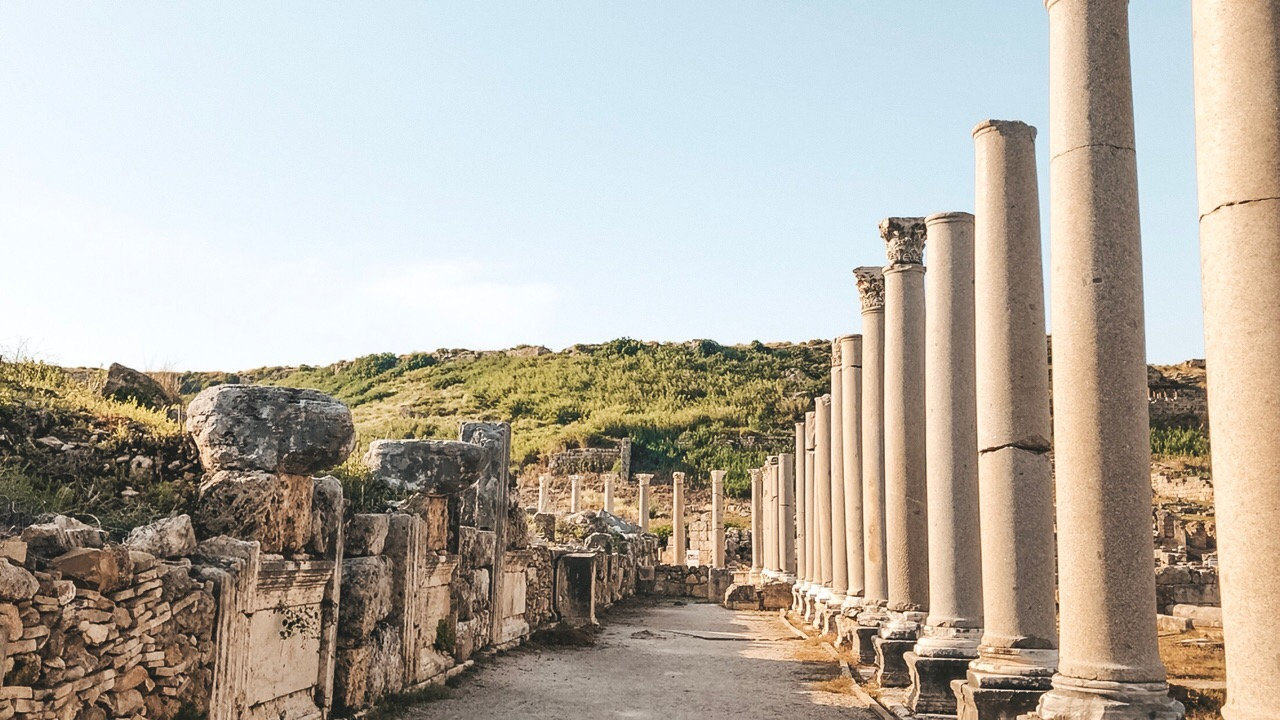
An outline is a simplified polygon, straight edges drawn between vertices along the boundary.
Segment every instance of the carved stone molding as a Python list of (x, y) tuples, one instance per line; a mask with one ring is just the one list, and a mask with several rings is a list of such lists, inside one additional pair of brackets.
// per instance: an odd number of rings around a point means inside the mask
[(841, 344), (839, 339), (837, 339), (832, 342), (831, 349), (831, 367), (840, 367), (842, 363)]
[(882, 268), (873, 266), (865, 266), (853, 269), (861, 299), (862, 312), (871, 312), (884, 311), (884, 281)]
[(888, 266), (909, 265), (922, 265), (924, 248), (926, 239), (926, 226), (923, 217), (891, 217), (883, 220), (880, 225), (880, 232), (887, 245)]

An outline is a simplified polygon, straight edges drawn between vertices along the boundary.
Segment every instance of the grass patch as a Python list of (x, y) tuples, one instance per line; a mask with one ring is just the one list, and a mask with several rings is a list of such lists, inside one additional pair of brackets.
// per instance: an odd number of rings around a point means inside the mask
[(838, 694), (853, 694), (853, 684), (852, 679), (841, 674), (840, 676), (828, 680), (813, 682), (810, 686), (814, 691)]

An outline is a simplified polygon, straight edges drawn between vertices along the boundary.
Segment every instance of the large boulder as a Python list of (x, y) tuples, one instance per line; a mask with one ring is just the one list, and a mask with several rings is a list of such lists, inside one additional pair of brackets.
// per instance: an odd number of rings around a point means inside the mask
[(209, 474), (201, 485), (193, 519), (197, 532), (204, 537), (224, 535), (242, 540), (259, 540), (263, 553), (278, 553), (303, 550), (312, 539), (313, 481), (307, 476), (289, 474), (279, 474), (257, 471), (225, 470)]
[(489, 454), (486, 448), (477, 444), (458, 441), (418, 440), (375, 440), (370, 446), (363, 459), (375, 479), (401, 491), (437, 496), (454, 494), (474, 484), (488, 471)]
[(196, 537), (190, 516), (184, 514), (173, 517), (162, 519), (154, 523), (133, 529), (124, 544), (132, 550), (148, 553), (156, 557), (169, 558), (184, 556), (196, 548)]
[(151, 376), (114, 362), (108, 369), (106, 379), (101, 391), (102, 396), (124, 402), (135, 402), (141, 406), (160, 409), (176, 403), (172, 395)]
[(204, 390), (193, 399), (189, 407), (186, 428), (196, 443), (203, 464), (210, 470), (238, 470), (307, 475), (330, 468), (343, 462), (355, 447), (355, 432), (350, 410), (339, 401), (318, 391), (294, 388), (238, 385), (221, 385)]

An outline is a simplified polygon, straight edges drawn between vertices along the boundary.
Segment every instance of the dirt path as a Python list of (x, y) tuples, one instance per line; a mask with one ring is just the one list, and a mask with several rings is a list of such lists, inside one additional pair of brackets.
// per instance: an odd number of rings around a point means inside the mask
[(469, 720), (527, 718), (551, 718), (558, 720), (609, 718), (679, 720), (742, 720), (756, 718), (799, 717), (809, 719), (875, 720), (876, 716), (849, 693), (825, 691), (832, 686), (841, 686), (839, 667), (820, 647), (795, 637), (774, 613), (735, 612), (710, 604), (676, 606), (671, 602), (631, 602), (608, 613), (595, 646), (579, 648), (527, 648), (493, 659), (469, 677), (445, 699), (420, 706), (403, 717), (414, 720)]

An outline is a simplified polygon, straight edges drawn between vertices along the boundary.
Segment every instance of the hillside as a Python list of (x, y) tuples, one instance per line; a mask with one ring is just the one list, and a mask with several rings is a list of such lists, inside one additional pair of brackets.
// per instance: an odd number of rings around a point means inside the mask
[(633, 468), (665, 474), (680, 469), (701, 481), (713, 467), (730, 470), (728, 486), (739, 493), (747, 488), (747, 469), (761, 464), (765, 456), (793, 448), (794, 423), (829, 382), (829, 342), (724, 346), (705, 339), (681, 343), (658, 343), (621, 339), (598, 345), (577, 345), (557, 354), (536, 346), (489, 352), (446, 350), (406, 355), (376, 354), (323, 367), (277, 367), (230, 373), (189, 373), (182, 376), (182, 395), (189, 396), (209, 385), (225, 382), (261, 383), (313, 388), (333, 395), (352, 406), (362, 444), (377, 438), (453, 438), (462, 419), (509, 420), (513, 426), (513, 460), (519, 467), (531, 466), (545, 454), (569, 448), (612, 446), (620, 437), (633, 440)]

